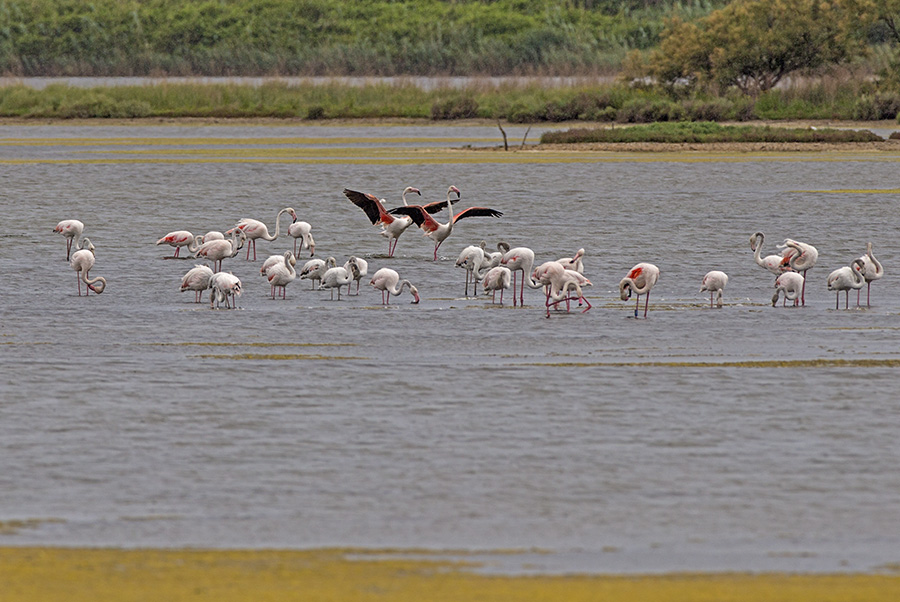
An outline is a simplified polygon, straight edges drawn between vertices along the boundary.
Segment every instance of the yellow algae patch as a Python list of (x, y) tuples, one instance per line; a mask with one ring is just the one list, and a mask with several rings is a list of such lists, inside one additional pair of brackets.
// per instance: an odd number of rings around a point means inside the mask
[(466, 564), (449, 560), (388, 558), (355, 554), (350, 560), (348, 551), (326, 549), (303, 551), (269, 550), (218, 550), (0, 548), (0, 602), (137, 602), (150, 601), (281, 602), (292, 601), (315, 602), (476, 602), (549, 601), (580, 602), (893, 602), (900, 599), (900, 576), (881, 574), (804, 575), (727, 573), (626, 576), (588, 575), (545, 575), (511, 576), (475, 574)]
[(180, 342), (176, 343), (148, 343), (145, 345), (164, 346), (199, 346), (203, 347), (207, 346), (214, 347), (298, 347), (333, 347), (356, 346), (356, 343), (278, 343), (256, 342)]
[(900, 189), (836, 189), (834, 190), (797, 190), (791, 192), (806, 193), (840, 194), (900, 194)]
[(365, 360), (370, 358), (363, 357), (343, 356), (330, 356), (318, 354), (270, 354), (248, 353), (240, 354), (201, 354), (194, 356), (199, 358), (241, 360)]
[(900, 367), (900, 359), (859, 359), (855, 360), (839, 359), (812, 359), (808, 360), (771, 360), (749, 361), (702, 362), (684, 361), (656, 361), (634, 362), (541, 362), (522, 364), (528, 366), (555, 367), (688, 367), (713, 368), (731, 367), (746, 368), (803, 368), (848, 367), (874, 368), (883, 367)]
[(46, 518), (42, 519), (17, 519), (0, 521), (0, 535), (8, 535), (15, 534), (24, 529), (35, 528), (48, 523), (61, 523), (66, 521), (56, 518)]

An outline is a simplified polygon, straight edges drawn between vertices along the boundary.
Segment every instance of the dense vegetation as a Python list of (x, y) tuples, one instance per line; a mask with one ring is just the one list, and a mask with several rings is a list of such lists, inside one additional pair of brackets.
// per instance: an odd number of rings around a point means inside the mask
[(735, 92), (718, 97), (698, 94), (676, 99), (655, 85), (644, 88), (623, 84), (596, 86), (549, 88), (536, 85), (424, 90), (412, 84), (330, 85), (293, 86), (276, 82), (260, 86), (183, 84), (86, 88), (54, 85), (40, 91), (23, 85), (0, 87), (0, 117), (43, 118), (140, 117), (292, 117), (312, 120), (334, 118), (419, 118), (440, 120), (477, 118), (524, 123), (547, 121), (590, 121), (628, 123), (695, 121), (745, 121), (757, 119), (892, 119), (900, 109), (900, 93), (877, 93), (870, 82), (825, 79), (802, 86), (771, 90), (752, 98)]
[(729, 143), (792, 142), (810, 143), (817, 142), (831, 143), (846, 142), (880, 142), (882, 138), (866, 130), (859, 131), (853, 130), (790, 128), (745, 125), (739, 126), (727, 126), (706, 122), (697, 123), (660, 123), (649, 125), (638, 125), (626, 128), (606, 128), (578, 129), (544, 133), (541, 138), (541, 143), (609, 143), (632, 142), (671, 143), (700, 143), (723, 142)]
[(0, 0), (0, 72), (18, 75), (186, 75), (442, 74), (585, 73), (617, 69), (628, 50), (649, 48), (658, 43), (664, 17), (676, 4), (686, 17), (704, 15), (727, 0), (436, 0), (95, 0)]

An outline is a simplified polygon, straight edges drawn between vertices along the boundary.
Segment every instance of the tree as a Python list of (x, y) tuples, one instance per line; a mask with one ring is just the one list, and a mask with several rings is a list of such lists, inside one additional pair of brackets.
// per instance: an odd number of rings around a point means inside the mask
[(871, 21), (870, 12), (862, 9), (864, 0), (738, 0), (694, 23), (671, 22), (663, 33), (660, 45), (648, 61), (650, 73), (658, 82), (671, 84), (680, 79), (688, 83), (703, 82), (715, 83), (725, 87), (735, 86), (747, 94), (756, 95), (773, 87), (790, 73), (841, 62), (865, 51), (863, 30)]

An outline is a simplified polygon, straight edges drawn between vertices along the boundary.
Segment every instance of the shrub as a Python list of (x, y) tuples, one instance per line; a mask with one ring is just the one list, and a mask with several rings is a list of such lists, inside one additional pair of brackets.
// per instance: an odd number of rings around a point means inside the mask
[(470, 96), (462, 96), (442, 101), (438, 101), (433, 104), (431, 110), (431, 119), (438, 120), (474, 118), (478, 116), (478, 104), (476, 100)]

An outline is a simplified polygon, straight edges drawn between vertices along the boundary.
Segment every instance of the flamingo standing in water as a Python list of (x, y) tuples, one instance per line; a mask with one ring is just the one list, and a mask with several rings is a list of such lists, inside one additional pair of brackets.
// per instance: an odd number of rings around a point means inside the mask
[(181, 247), (187, 247), (188, 251), (195, 254), (199, 246), (205, 239), (199, 235), (195, 236), (189, 231), (183, 230), (181, 231), (174, 231), (167, 234), (157, 241), (155, 245), (167, 244), (175, 248), (174, 254), (170, 258), (178, 258)]
[[(363, 210), (373, 225), (382, 224), (381, 234), (388, 239), (388, 256), (393, 257), (400, 235), (413, 224), (413, 219), (407, 215), (398, 217), (391, 214), (385, 209), (382, 202), (375, 195), (351, 190), (344, 188), (343, 193), (351, 202)], [(413, 192), (421, 195), (420, 189), (409, 186), (404, 189), (401, 197), (406, 207), (408, 205), (406, 195)], [(439, 203), (432, 203), (423, 207), (431, 213), (439, 211), (443, 207), (443, 202)]]
[(805, 278), (800, 274), (796, 272), (785, 272), (778, 276), (775, 282), (774, 286), (776, 290), (772, 298), (772, 305), (776, 307), (777, 301), (782, 292), (784, 296), (783, 306), (786, 305), (786, 301), (790, 300), (794, 301), (794, 306), (797, 306), (805, 283)]
[[(875, 257), (872, 252), (872, 243), (868, 241), (867, 246), (866, 254), (858, 258), (863, 261), (863, 267), (859, 269), (863, 275), (867, 285), (867, 307), (870, 307), (870, 290), (872, 281), (882, 278), (884, 273), (883, 266)], [(860, 301), (861, 288), (858, 292), (858, 306)]]
[[(468, 217), (480, 216), (501, 217), (503, 212), (484, 207), (471, 207), (455, 214), (452, 205), (448, 203), (450, 218), (446, 224), (441, 224), (435, 220), (420, 206), (397, 207), (389, 212), (395, 214), (409, 215), (417, 225), (425, 231), (424, 235), (429, 237), (435, 242), (434, 261), (437, 261), (437, 253), (440, 246), (450, 235), (456, 221)], [(454, 191), (459, 195), (459, 189), (452, 185), (448, 191)]]
[(830, 273), (827, 279), (827, 290), (836, 292), (836, 305), (835, 309), (839, 309), (839, 293), (845, 290), (845, 309), (849, 309), (849, 290), (853, 289), (860, 290), (866, 283), (865, 278), (862, 272), (865, 264), (862, 258), (856, 258), (851, 266), (847, 266), (837, 269)]
[(639, 304), (641, 295), (645, 295), (644, 319), (647, 317), (650, 291), (657, 281), (659, 276), (659, 269), (655, 265), (648, 263), (639, 263), (632, 268), (625, 277), (619, 282), (620, 297), (623, 301), (630, 299), (633, 293), (637, 295), (637, 299), (634, 314), (635, 318), (638, 318)]
[(785, 253), (792, 251), (791, 255), (786, 255), (790, 268), (796, 271), (803, 273), (804, 281), (801, 290), (800, 303), (805, 306), (805, 283), (808, 270), (813, 268), (816, 264), (818, 253), (816, 248), (811, 245), (791, 239), (785, 239), (784, 243), (777, 247), (785, 249)]
[(474, 281), (474, 285), (473, 295), (477, 295), (477, 282), (483, 278), (480, 270), (485, 261), (485, 255), (484, 250), (486, 246), (486, 242), (482, 240), (479, 246), (471, 245), (464, 248), (461, 252), (455, 264), (458, 267), (466, 268), (465, 296), (468, 297), (468, 288), (470, 279)]
[(313, 257), (315, 253), (315, 241), (311, 233), (311, 224), (304, 221), (293, 221), (288, 227), (287, 234), (294, 239), (294, 255), (297, 256), (297, 251), (298, 239), (300, 242), (300, 250), (307, 248), (310, 252), (310, 257)]
[(349, 285), (358, 273), (359, 270), (355, 262), (348, 262), (349, 269), (342, 267), (334, 267), (327, 270), (322, 276), (319, 287), (320, 290), (327, 289), (331, 289), (331, 299), (334, 300), (334, 289), (336, 288), (338, 292), (338, 301), (340, 301), (340, 287), (344, 285)]
[(296, 278), (297, 274), (295, 269), (296, 261), (294, 254), (290, 251), (286, 251), (283, 255), (281, 262), (276, 262), (269, 266), (265, 273), (267, 279), (271, 286), (272, 298), (276, 299), (276, 289), (280, 287), (282, 291), (281, 299), (286, 299), (286, 286)]
[(67, 239), (67, 252), (66, 261), (70, 260), (71, 249), (74, 243), (76, 250), (81, 249), (79, 242), (85, 225), (79, 220), (71, 219), (69, 220), (63, 220), (58, 223), (54, 229), (54, 232), (61, 234)]
[(325, 272), (330, 268), (336, 267), (336, 261), (334, 257), (329, 257), (325, 260), (317, 259), (312, 259), (306, 262), (299, 273), (300, 279), (309, 279), (312, 284), (312, 290), (316, 290), (317, 286), (316, 281), (320, 281)]
[(210, 277), (210, 307), (212, 310), (215, 304), (216, 309), (224, 301), (227, 310), (229, 307), (229, 298), (232, 301), (231, 308), (236, 308), (237, 299), (236, 298), (242, 294), (242, 286), (240, 280), (231, 273), (217, 272)]
[(765, 235), (761, 232), (757, 232), (750, 236), (750, 246), (754, 253), (755, 262), (762, 267), (777, 276), (789, 270), (788, 257), (794, 252), (789, 249), (781, 254), (775, 254), (764, 257), (761, 256), (761, 249), (765, 239)]
[[(267, 226), (262, 222), (254, 219), (244, 218), (238, 221), (235, 227), (243, 232), (247, 238), (247, 261), (249, 259), (251, 247), (253, 250), (253, 261), (256, 261), (256, 240), (260, 238), (270, 241), (276, 240), (280, 233), (280, 218), (285, 213), (289, 213), (295, 222), (298, 218), (294, 208), (287, 207), (278, 212), (275, 219), (275, 230), (274, 234), (269, 234)], [(227, 231), (226, 234), (232, 233), (233, 229)]]
[(231, 240), (211, 240), (200, 245), (196, 251), (195, 258), (205, 258), (213, 262), (213, 270), (220, 273), (222, 260), (227, 257), (232, 257), (236, 256), (246, 240), (247, 236), (242, 230), (235, 228), (230, 230), (231, 236)]
[(375, 272), (371, 281), (370, 285), (377, 289), (382, 291), (382, 301), (383, 305), (390, 305), (390, 295), (397, 296), (401, 294), (404, 288), (408, 288), (410, 293), (414, 297), (413, 304), (419, 303), (420, 299), (418, 293), (418, 289), (407, 279), (400, 280), (399, 273), (392, 269), (388, 268), (381, 268)]
[(180, 292), (183, 292), (187, 290), (191, 290), (195, 291), (195, 303), (200, 303), (202, 291), (208, 289), (213, 272), (208, 266), (201, 264), (197, 264), (182, 277)]
[(722, 271), (713, 270), (707, 273), (704, 277), (701, 284), (700, 292), (710, 291), (710, 307), (713, 308), (713, 295), (716, 294), (717, 300), (717, 307), (721, 308), (723, 305), (723, 292), (728, 280), (728, 276)]
[(549, 318), (551, 305), (557, 307), (561, 301), (566, 301), (566, 310), (570, 311), (569, 302), (573, 297), (569, 294), (569, 290), (574, 290), (576, 294), (575, 298), (579, 301), (579, 305), (586, 303), (587, 307), (581, 313), (588, 311), (592, 306), (583, 295), (582, 286), (591, 286), (591, 282), (581, 274), (573, 270), (566, 270), (562, 264), (556, 261), (550, 261), (542, 264), (535, 269), (532, 276), (537, 282), (546, 287), (546, 299), (547, 317)]
[[(357, 297), (359, 294), (360, 280), (368, 274), (368, 262), (361, 258), (355, 256), (351, 256), (343, 267), (347, 270), (352, 272), (353, 276), (353, 280), (355, 280), (357, 284)], [(356, 270), (352, 271), (350, 265), (351, 263), (356, 265)], [(350, 286), (348, 283), (348, 295), (350, 295)]]
[(496, 292), (500, 289), (500, 304), (503, 304), (503, 291), (511, 286), (511, 270), (505, 266), (496, 266), (489, 269), (483, 279), (483, 292), (492, 292), (492, 304), (496, 302)]
[[(85, 297), (89, 295), (89, 291), (92, 290), (98, 294), (103, 293), (108, 282), (102, 277), (96, 277), (89, 280), (89, 272), (95, 262), (95, 248), (88, 237), (81, 240), (78, 250), (71, 255), (70, 264), (75, 271), (78, 285), (78, 296), (82, 296), (80, 287), (82, 280), (86, 285)], [(99, 282), (99, 291), (97, 286)]]
[(524, 307), (524, 290), (526, 283), (529, 288), (536, 289), (541, 287), (541, 284), (532, 279), (531, 275), (535, 256), (532, 249), (525, 247), (516, 247), (514, 248), (508, 248), (504, 251), (500, 261), (501, 265), (504, 265), (510, 269), (512, 273), (514, 296), (514, 308), (516, 305), (516, 297), (515, 295), (517, 272), (522, 270), (522, 282), (520, 286), (519, 299), (520, 304)]

